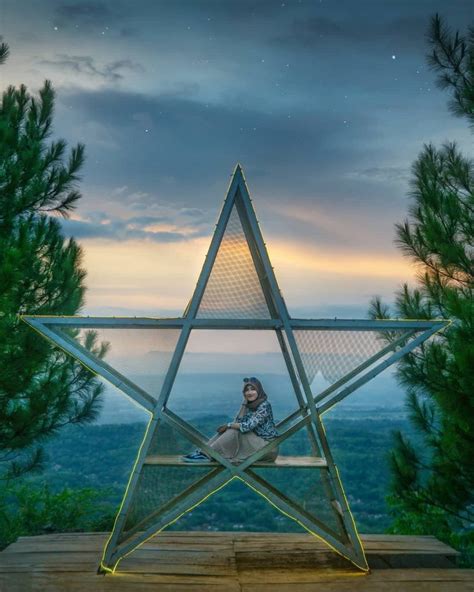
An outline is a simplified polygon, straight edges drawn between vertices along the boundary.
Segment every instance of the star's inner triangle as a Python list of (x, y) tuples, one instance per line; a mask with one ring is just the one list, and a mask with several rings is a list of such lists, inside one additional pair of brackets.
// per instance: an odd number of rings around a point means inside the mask
[(220, 245), (197, 313), (196, 318), (220, 319), (267, 319), (271, 318), (262, 288), (236, 205), (234, 205), (232, 210)]

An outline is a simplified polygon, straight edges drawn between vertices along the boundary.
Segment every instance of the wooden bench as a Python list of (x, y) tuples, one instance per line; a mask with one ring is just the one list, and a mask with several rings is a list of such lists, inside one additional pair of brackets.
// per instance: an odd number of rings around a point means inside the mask
[[(325, 458), (305, 456), (278, 456), (275, 461), (258, 461), (252, 464), (251, 467), (266, 468), (327, 468), (327, 463)], [(147, 465), (173, 466), (200, 466), (209, 467), (218, 465), (217, 461), (213, 461), (194, 463), (190, 463), (183, 460), (182, 456), (178, 455), (154, 455), (146, 457), (144, 464)]]

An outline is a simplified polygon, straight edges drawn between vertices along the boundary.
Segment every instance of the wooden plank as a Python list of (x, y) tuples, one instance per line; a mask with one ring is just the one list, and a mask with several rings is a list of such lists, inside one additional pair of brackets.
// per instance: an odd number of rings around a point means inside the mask
[[(94, 552), (97, 554), (103, 550), (106, 539), (93, 542), (87, 540), (74, 542), (69, 540), (65, 541), (52, 541), (42, 545), (30, 543), (20, 546), (16, 543), (3, 551), (0, 557), (16, 554), (20, 555), (25, 554), (34, 554), (40, 552), (57, 553), (80, 552)], [(232, 551), (234, 547), (231, 541), (194, 541), (190, 539), (184, 540), (176, 540), (170, 539), (166, 541), (148, 542), (140, 547), (141, 550), (149, 549), (154, 552), (158, 552), (162, 550), (171, 550), (178, 553), (183, 550), (200, 552), (205, 553), (216, 549)]]
[(240, 592), (240, 586), (237, 579), (228, 577), (188, 576), (184, 577), (147, 575), (99, 576), (92, 574), (78, 573), (60, 577), (53, 575), (41, 573), (35, 574), (34, 579), (24, 574), (15, 574), (15, 579), (5, 579), (0, 575), (0, 590), (7, 592), (124, 592), (149, 592), (157, 590), (161, 592)]
[(257, 570), (239, 572), (239, 578), (242, 588), (242, 592), (323, 592), (416, 592), (473, 592), (474, 584), (471, 570), (438, 570), (434, 569), (396, 570), (374, 570), (368, 575), (349, 574), (333, 570)]
[[(445, 544), (427, 543), (422, 546), (416, 543), (409, 541), (395, 543), (391, 546), (388, 542), (384, 542), (378, 545), (374, 542), (366, 545), (363, 540), (364, 549), (367, 554), (403, 554), (408, 553), (415, 554), (420, 553), (425, 554), (427, 553), (455, 557), (460, 554)], [(266, 551), (277, 552), (281, 550), (290, 553), (309, 551), (328, 551), (328, 546), (314, 538), (314, 543), (310, 540), (305, 542), (299, 541), (293, 541), (265, 542), (264, 540), (258, 541), (235, 541), (234, 545), (237, 552), (248, 552), (252, 550), (258, 550), (264, 543)]]
[(21, 538), (0, 554), (0, 591), (9, 592), (146, 592), (158, 589), (162, 592), (240, 591), (251, 592), (370, 592), (474, 592), (474, 571), (440, 567), (453, 565), (445, 558), (453, 553), (453, 549), (431, 537), (367, 535), (368, 557), (372, 570), (368, 576), (363, 574), (311, 535), (291, 533), (256, 533), (174, 532), (168, 531), (151, 539), (121, 561), (116, 574), (97, 575), (96, 570), (108, 533), (63, 533)]
[[(42, 549), (60, 545), (64, 546), (64, 549), (73, 549), (91, 546), (95, 548), (103, 546), (108, 538), (110, 533), (91, 533), (72, 533), (62, 533), (58, 534), (39, 535), (34, 537), (21, 537), (2, 551), (2, 553), (15, 552), (29, 552), (33, 549)], [(171, 542), (184, 545), (195, 544), (201, 546), (229, 545), (231, 548), (233, 544), (232, 536), (228, 534), (202, 532), (198, 531), (194, 532), (164, 531), (143, 544), (142, 548), (170, 543)]]
[[(346, 566), (346, 560), (340, 556), (335, 556), (330, 549), (326, 551), (311, 551), (287, 552), (283, 550), (269, 550), (265, 552), (254, 550), (243, 552), (236, 552), (236, 558), (238, 569), (242, 566), (246, 569), (260, 568), (263, 564), (267, 570), (274, 567), (281, 568), (319, 568), (323, 566), (329, 566), (333, 568)], [(456, 566), (451, 559), (443, 555), (428, 552), (415, 555), (408, 553), (390, 555), (366, 554), (369, 566), (373, 569), (404, 568), (433, 568), (437, 567), (452, 568)]]
[[(184, 578), (190, 576), (203, 576), (228, 577), (234, 575), (234, 570), (227, 565), (216, 566), (203, 564), (201, 565), (194, 565), (183, 562), (159, 564), (154, 562), (146, 561), (141, 562), (137, 559), (132, 565), (126, 564), (124, 559), (117, 572), (117, 577), (124, 575), (135, 575), (139, 574), (154, 575), (175, 575)], [(71, 562), (67, 563), (59, 563), (52, 561), (35, 564), (27, 563), (11, 565), (2, 565), (0, 569), (0, 574), (5, 577), (9, 576), (13, 580), (17, 574), (33, 573), (35, 576), (42, 573), (60, 576), (66, 574), (72, 573), (97, 574), (98, 561), (84, 563), (78, 558), (75, 563)]]
[(270, 592), (274, 590), (278, 592), (312, 592), (316, 591), (341, 592), (376, 592), (380, 591), (397, 592), (473, 592), (473, 582), (465, 581), (423, 581), (419, 580), (402, 582), (376, 581), (370, 578), (357, 578), (345, 577), (333, 577), (329, 580), (322, 581), (316, 580), (305, 582), (289, 582), (263, 583), (257, 584), (253, 583), (241, 584), (241, 590), (247, 592)]
[[(213, 532), (189, 531), (185, 532), (175, 531), (164, 531), (146, 542), (141, 548), (153, 548), (174, 545), (178, 548), (184, 545), (192, 545), (193, 549), (205, 547), (224, 546), (234, 547), (238, 551), (252, 548), (281, 549), (299, 551), (306, 549), (327, 551), (327, 546), (317, 538), (308, 534), (288, 533), (267, 533)], [(29, 553), (38, 550), (57, 550), (64, 551), (101, 549), (108, 537), (109, 533), (63, 533), (43, 535), (32, 537), (21, 537), (1, 553)], [(361, 535), (365, 550), (369, 553), (375, 552), (382, 553), (430, 552), (453, 556), (458, 554), (455, 550), (431, 536), (419, 537), (421, 536)]]
[[(121, 562), (121, 571), (142, 570), (147, 567), (151, 571), (160, 573), (164, 571), (169, 572), (170, 566), (175, 565), (190, 565), (196, 569), (206, 568), (209, 574), (214, 571), (229, 571), (235, 564), (235, 557), (232, 549), (208, 551), (190, 551), (185, 549), (178, 552), (167, 550), (144, 549), (140, 548)], [(67, 552), (63, 553), (55, 551), (51, 552), (38, 551), (33, 554), (25, 553), (0, 554), (0, 571), (6, 572), (21, 571), (35, 563), (35, 570), (72, 571), (85, 568), (94, 569), (100, 557), (95, 551)]]
[(379, 583), (385, 582), (395, 584), (402, 582), (469, 582), (474, 585), (474, 570), (464, 569), (439, 569), (435, 568), (425, 569), (404, 569), (374, 570), (367, 574), (355, 571), (352, 566), (349, 570), (337, 569), (320, 569), (316, 570), (308, 569), (261, 569), (239, 570), (239, 579), (242, 584), (248, 584), (252, 583), (259, 584), (298, 583), (312, 582), (329, 583), (337, 579), (355, 582), (361, 581), (365, 582), (369, 581)]
[[(406, 546), (400, 546), (389, 547), (387, 544), (385, 547), (378, 549), (375, 547), (370, 548), (365, 547), (366, 554), (386, 555), (403, 554), (408, 553), (412, 555), (422, 554), (426, 554), (455, 557), (459, 554), (454, 551), (447, 549), (427, 546), (423, 548), (410, 546), (408, 543)], [(329, 547), (325, 545), (287, 545), (283, 544), (277, 545), (270, 545), (269, 543), (265, 551), (275, 553), (284, 552), (288, 554), (295, 554), (299, 552), (329, 552)], [(236, 542), (235, 547), (236, 553), (250, 553), (261, 549), (261, 544), (248, 544)]]
[[(327, 463), (324, 458), (305, 456), (278, 456), (275, 461), (257, 461), (251, 465), (252, 467), (267, 468), (283, 467), (288, 468), (323, 468), (327, 467)], [(177, 466), (202, 467), (211, 467), (220, 464), (215, 461), (192, 463), (185, 462), (180, 455), (151, 455), (146, 457), (144, 465)]]
[(218, 592), (224, 591), (267, 592), (274, 590), (278, 592), (321, 591), (355, 591), (376, 592), (377, 590), (395, 592), (405, 591), (454, 592), (473, 592), (472, 574), (466, 574), (467, 570), (448, 570), (452, 577), (446, 578), (444, 571), (441, 575), (427, 570), (418, 570), (426, 573), (412, 573), (403, 570), (390, 579), (380, 578), (376, 573), (365, 576), (356, 576), (348, 574), (325, 573), (316, 575), (315, 572), (303, 574), (296, 572), (289, 582), (282, 573), (278, 573), (278, 579), (272, 577), (266, 581), (254, 581), (249, 583), (241, 579), (239, 587), (239, 581), (233, 578), (211, 578), (207, 576), (198, 577), (194, 576), (183, 579), (183, 576), (140, 576), (136, 575), (100, 576), (78, 573), (59, 577), (46, 574), (36, 574), (33, 580), (25, 574), (16, 575), (14, 580), (0, 576), (0, 589), (10, 592), (27, 592), (31, 590), (49, 592), (87, 592), (116, 590), (121, 591), (147, 591), (156, 590), (194, 592), (208, 589)]

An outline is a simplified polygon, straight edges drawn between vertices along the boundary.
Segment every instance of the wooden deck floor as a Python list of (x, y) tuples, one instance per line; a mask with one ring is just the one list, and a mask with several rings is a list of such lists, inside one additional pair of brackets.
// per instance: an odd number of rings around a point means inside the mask
[(103, 533), (55, 534), (22, 538), (0, 553), (0, 592), (142, 592), (156, 590), (163, 592), (238, 592), (357, 592), (361, 591), (374, 592), (474, 592), (474, 570), (457, 569), (452, 562), (456, 552), (432, 537), (418, 537), (375, 535), (361, 536), (371, 569), (371, 574), (363, 575), (312, 536), (304, 534), (239, 533), (166, 532), (155, 537), (122, 561), (116, 574), (103, 576), (96, 574), (99, 558), (107, 536)]

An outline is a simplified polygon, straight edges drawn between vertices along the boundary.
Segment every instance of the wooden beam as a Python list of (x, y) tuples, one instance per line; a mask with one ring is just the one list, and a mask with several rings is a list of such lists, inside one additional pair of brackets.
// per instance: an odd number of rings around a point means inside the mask
[[(252, 464), (251, 467), (266, 468), (326, 468), (327, 466), (325, 459), (319, 457), (285, 456), (278, 456), (275, 461), (258, 461)], [(149, 465), (174, 466), (187, 466), (194, 467), (198, 466), (211, 467), (219, 464), (214, 461), (194, 463), (189, 463), (183, 460), (182, 456), (176, 455), (151, 455), (146, 457), (144, 464)]]

